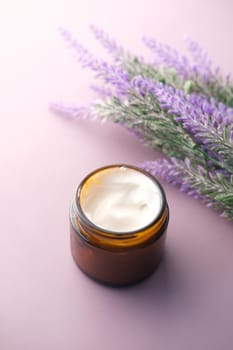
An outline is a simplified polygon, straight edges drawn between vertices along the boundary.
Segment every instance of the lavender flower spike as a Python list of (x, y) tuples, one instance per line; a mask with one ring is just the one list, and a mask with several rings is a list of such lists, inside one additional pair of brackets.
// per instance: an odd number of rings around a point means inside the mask
[(107, 83), (109, 83), (115, 86), (119, 93), (124, 94), (128, 91), (130, 78), (128, 73), (120, 67), (112, 65), (102, 59), (98, 59), (89, 52), (88, 50), (75, 40), (69, 32), (63, 29), (60, 29), (61, 34), (70, 47), (73, 49), (76, 54), (77, 59), (80, 64), (84, 67), (88, 67), (97, 73), (97, 77), (101, 77)]
[(212, 206), (212, 201), (201, 195), (199, 191), (195, 188), (193, 186), (187, 176), (186, 170), (189, 166), (189, 161), (187, 158), (185, 162), (179, 161), (172, 157), (170, 161), (165, 159), (161, 159), (154, 161), (147, 161), (139, 165), (144, 169), (149, 172), (154, 176), (157, 176), (169, 183), (179, 188), (181, 192), (183, 192), (187, 194), (195, 199), (203, 201), (208, 207)]
[(192, 74), (190, 70), (190, 64), (188, 58), (185, 56), (180, 56), (177, 50), (176, 50), (168, 45), (165, 45), (151, 38), (143, 37), (143, 41), (145, 45), (151, 49), (156, 56), (155, 63), (159, 65), (163, 65), (167, 67), (172, 68), (176, 70), (178, 74), (186, 79), (187, 78)]
[(50, 109), (60, 115), (68, 118), (75, 119), (85, 119), (89, 118), (94, 117), (91, 112), (91, 105), (85, 104), (87, 105), (80, 105), (70, 104), (70, 105), (62, 103), (63, 102), (51, 102), (50, 105)]
[[(160, 84), (156, 86), (154, 94), (160, 103), (162, 108), (166, 110), (169, 114), (173, 115), (175, 120), (182, 124), (183, 127), (196, 142), (197, 144), (201, 144), (206, 152), (210, 157), (214, 156), (218, 162), (218, 166), (224, 168), (230, 172), (233, 172), (233, 146), (231, 136), (231, 131), (233, 130), (232, 115), (231, 109), (227, 109), (223, 104), (208, 103), (204, 98), (200, 97), (200, 100), (196, 95), (185, 96), (183, 91), (170, 87), (165, 86)], [(229, 112), (227, 116), (223, 113)]]
[[(203, 51), (199, 44), (189, 37), (186, 37), (185, 40), (188, 50), (192, 58), (193, 62), (193, 71), (197, 71), (195, 72), (200, 75), (207, 84), (211, 79), (215, 78), (211, 68), (212, 63), (206, 52)], [(217, 69), (215, 69), (215, 72), (217, 72)]]
[(106, 87), (97, 85), (90, 85), (90, 89), (92, 89), (99, 97), (104, 98), (112, 97), (113, 95), (113, 94), (112, 90)]
[(92, 25), (91, 24), (90, 28), (93, 33), (95, 37), (107, 51), (115, 56), (116, 56), (122, 52), (123, 52), (123, 48), (117, 44), (115, 40), (110, 38), (109, 37), (104, 31), (96, 26)]

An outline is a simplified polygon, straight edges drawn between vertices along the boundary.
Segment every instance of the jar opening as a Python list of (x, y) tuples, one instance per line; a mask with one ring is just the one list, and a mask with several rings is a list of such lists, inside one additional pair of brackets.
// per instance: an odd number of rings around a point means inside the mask
[(115, 234), (122, 238), (145, 230), (159, 221), (164, 212), (166, 204), (166, 200), (164, 192), (161, 186), (153, 176), (143, 170), (133, 166), (125, 165), (113, 165), (98, 169), (87, 176), (81, 183), (77, 191), (75, 201), (75, 205), (77, 213), (82, 216), (82, 219), (93, 228), (100, 231), (105, 234)]

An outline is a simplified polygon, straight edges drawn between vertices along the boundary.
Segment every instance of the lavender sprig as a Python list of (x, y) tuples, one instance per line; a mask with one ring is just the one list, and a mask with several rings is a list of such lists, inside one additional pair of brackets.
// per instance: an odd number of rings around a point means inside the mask
[(112, 97), (113, 95), (113, 91), (109, 88), (104, 86), (94, 85), (90, 85), (90, 89), (94, 91), (98, 96), (104, 99), (105, 98)]
[(91, 104), (81, 105), (69, 104), (58, 101), (54, 102), (51, 102), (50, 105), (51, 110), (62, 116), (74, 119), (90, 119), (91, 109)]
[(107, 51), (111, 54), (116, 57), (122, 54), (124, 50), (123, 49), (121, 46), (119, 46), (115, 40), (109, 37), (107, 33), (106, 33), (100, 28), (94, 25), (91, 25), (90, 28), (95, 37)]
[(151, 38), (143, 38), (144, 43), (157, 54), (157, 59), (154, 65), (145, 62), (143, 58), (140, 58), (127, 52), (112, 39), (101, 29), (92, 25), (91, 28), (96, 38), (102, 45), (114, 58), (122, 68), (128, 72), (131, 77), (138, 75), (171, 85), (177, 88), (181, 88), (186, 92), (198, 92), (204, 94), (209, 97), (214, 97), (219, 101), (233, 107), (233, 85), (229, 75), (225, 78), (222, 77), (218, 67), (211, 69), (211, 61), (206, 54), (197, 43), (189, 38), (186, 38), (186, 42), (191, 58), (185, 55), (179, 55), (178, 51), (167, 45), (162, 44)]
[(160, 85), (157, 85), (154, 93), (159, 101), (162, 108), (166, 110), (175, 117), (175, 120), (181, 122), (184, 127), (197, 144), (202, 144), (206, 148), (207, 144), (209, 153), (216, 156), (214, 157), (222, 163), (222, 168), (224, 168), (230, 172), (233, 172), (233, 120), (232, 109), (227, 108), (222, 104), (218, 104), (214, 101), (208, 102), (203, 97), (200, 99), (195, 95), (186, 96), (182, 91), (173, 88)]
[(191, 71), (190, 63), (188, 57), (184, 55), (180, 57), (178, 51), (168, 45), (163, 44), (151, 38), (143, 37), (143, 41), (147, 47), (148, 47), (156, 54), (155, 61), (155, 65), (163, 65), (167, 67), (175, 69), (177, 73), (183, 77), (185, 79), (187, 79), (193, 76), (192, 72)]
[(162, 178), (166, 181), (174, 185), (184, 192), (196, 199), (203, 201), (208, 207), (214, 206), (213, 207), (220, 210), (223, 216), (233, 219), (233, 174), (229, 181), (220, 173), (211, 174), (201, 166), (192, 164), (190, 160), (186, 158), (184, 162), (175, 158), (171, 158), (170, 161), (164, 159), (153, 162), (146, 162), (141, 165), (144, 169), (150, 172), (154, 175)]
[(96, 106), (97, 111), (100, 118), (110, 119), (113, 122), (122, 124), (137, 133), (144, 142), (144, 143), (153, 148), (160, 149), (168, 156), (175, 156), (182, 159), (189, 154), (189, 157), (195, 158), (198, 163), (205, 165), (206, 163), (206, 154), (192, 139), (179, 123), (178, 123), (172, 118), (170, 118), (166, 112), (162, 110), (157, 100), (150, 95), (144, 96), (132, 89), (128, 99), (122, 102), (119, 98), (114, 97), (103, 103), (97, 103)]
[(66, 42), (73, 50), (76, 54), (76, 58), (79, 63), (85, 68), (87, 67), (96, 72), (96, 77), (99, 77), (103, 79), (105, 83), (110, 84), (117, 88), (118, 92), (125, 93), (125, 89), (128, 87), (129, 77), (128, 73), (120, 67), (117, 67), (101, 59), (98, 59), (93, 55), (83, 46), (75, 39), (73, 37), (68, 31), (61, 29), (61, 34)]
[(191, 52), (192, 62), (188, 56), (179, 54), (178, 51), (168, 45), (160, 43), (152, 38), (143, 38), (144, 43), (156, 54), (155, 66), (160, 66), (171, 67), (175, 69), (178, 75), (182, 76), (188, 83), (192, 87), (192, 91), (197, 91), (209, 97), (213, 97), (219, 101), (233, 107), (233, 84), (229, 76), (225, 78), (221, 75), (218, 67), (212, 69), (211, 65), (211, 61), (206, 53), (202, 50), (198, 44), (189, 38), (186, 41), (190, 54)]
[[(170, 158), (170, 162), (166, 159), (159, 159), (155, 161), (147, 161), (141, 164), (141, 167), (156, 177), (159, 177), (169, 183), (179, 188), (181, 192), (183, 192), (196, 199), (204, 201), (210, 206), (212, 202), (208, 200), (203, 196), (200, 193), (199, 189), (193, 188), (190, 182), (185, 178), (185, 174), (181, 166), (181, 161), (179, 161), (175, 158)], [(190, 162), (187, 158), (186, 158), (182, 165), (187, 165), (184, 163), (188, 163), (188, 167)], [(203, 168), (199, 166), (198, 173), (201, 173)]]
[(193, 64), (192, 65), (192, 70), (198, 75), (207, 83), (216, 79), (216, 73), (218, 72), (217, 68), (213, 69), (215, 70), (215, 74), (213, 74), (212, 63), (212, 62), (208, 56), (208, 54), (201, 48), (199, 44), (189, 37), (187, 37), (185, 41), (188, 50), (192, 59)]

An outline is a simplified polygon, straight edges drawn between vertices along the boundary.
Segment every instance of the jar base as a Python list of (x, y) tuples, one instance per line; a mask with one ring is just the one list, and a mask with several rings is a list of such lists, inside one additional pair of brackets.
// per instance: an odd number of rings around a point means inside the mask
[(139, 279), (131, 281), (124, 282), (120, 283), (120, 282), (115, 283), (110, 281), (101, 280), (85, 271), (77, 262), (74, 257), (73, 254), (71, 254), (74, 262), (75, 264), (84, 275), (92, 280), (97, 283), (106, 287), (113, 288), (123, 288), (132, 287), (138, 285), (153, 276), (156, 271), (161, 263), (162, 257), (161, 258), (154, 270)]
[(75, 230), (71, 224), (71, 254), (77, 266), (88, 276), (94, 280), (103, 284), (113, 286), (125, 286), (138, 283), (148, 277), (157, 269), (163, 254), (166, 235), (166, 231), (164, 231), (160, 237), (145, 247), (142, 247), (126, 251), (112, 251), (94, 246), (82, 236), (80, 232)]

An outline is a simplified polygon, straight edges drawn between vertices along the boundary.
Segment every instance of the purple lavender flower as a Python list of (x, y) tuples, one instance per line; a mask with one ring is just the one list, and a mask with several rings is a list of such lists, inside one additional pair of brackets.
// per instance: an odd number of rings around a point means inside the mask
[[(233, 109), (226, 107), (223, 103), (219, 103), (214, 99), (209, 99), (207, 97), (193, 93), (188, 96), (181, 90), (161, 84), (156, 84), (154, 90), (154, 94), (161, 104), (162, 108), (167, 110), (169, 114), (176, 115), (175, 120), (182, 122), (183, 126), (193, 135), (200, 136), (205, 131), (209, 134), (213, 133), (214, 135), (222, 136), (225, 127), (233, 128)], [(204, 141), (201, 136), (200, 140)]]
[(156, 83), (152, 80), (143, 78), (140, 75), (131, 80), (131, 86), (143, 97), (147, 94), (151, 94), (160, 102), (160, 107), (168, 112), (168, 114), (172, 115), (175, 121), (182, 124), (183, 127), (197, 144), (205, 152), (207, 157), (206, 162), (209, 169), (222, 168), (226, 168), (226, 172), (231, 172), (233, 167), (233, 161), (232, 152), (233, 146), (232, 142), (233, 128), (233, 109), (226, 107), (223, 103), (219, 103), (214, 99), (209, 99), (203, 95), (193, 94), (187, 96), (183, 91), (170, 86), (165, 85), (161, 83)]
[[(131, 88), (137, 91), (140, 95), (145, 96), (145, 94), (152, 94), (154, 95), (156, 91), (156, 84), (154, 80), (146, 78), (143, 78), (143, 77), (139, 75), (140, 76), (136, 76), (131, 80), (130, 84)], [(162, 83), (158, 83), (158, 85), (162, 84), (163, 85)]]
[(110, 89), (104, 86), (95, 85), (91, 85), (90, 87), (96, 94), (102, 98), (112, 97), (113, 95), (113, 91)]
[(102, 59), (98, 59), (89, 52), (88, 50), (75, 40), (69, 32), (63, 29), (60, 30), (62, 36), (72, 49), (75, 51), (78, 62), (84, 67), (88, 67), (97, 73), (96, 77), (102, 77), (106, 83), (109, 83), (115, 86), (119, 93), (124, 94), (128, 90), (129, 84), (130, 79), (128, 73), (120, 67), (112, 65)]
[(110, 38), (104, 31), (96, 26), (92, 25), (91, 24), (90, 28), (93, 33), (95, 37), (107, 51), (115, 56), (119, 55), (122, 51), (123, 53), (123, 48), (117, 44), (115, 40)]
[(183, 91), (170, 87), (165, 86), (160, 84), (156, 86), (154, 94), (160, 103), (161, 107), (166, 110), (169, 114), (173, 115), (175, 120), (180, 123), (198, 145), (200, 145), (210, 160), (215, 163), (217, 167), (224, 168), (231, 173), (233, 169), (233, 158), (232, 154), (233, 148), (231, 133), (233, 128), (232, 109), (225, 106), (221, 103), (217, 103), (214, 99), (210, 101), (206, 98), (193, 94), (187, 97)]
[(147, 47), (148, 47), (156, 54), (155, 63), (158, 65), (164, 65), (170, 68), (174, 68), (177, 72), (180, 75), (186, 79), (191, 76), (190, 69), (190, 63), (188, 58), (184, 55), (180, 56), (177, 50), (176, 50), (168, 45), (164, 44), (161, 43), (151, 38), (143, 37), (143, 41)]
[[(190, 174), (190, 160), (186, 158), (185, 161), (179, 160), (175, 158), (171, 158), (170, 161), (163, 159), (159, 159), (155, 161), (147, 161), (139, 165), (144, 169), (152, 174), (153, 176), (158, 177), (180, 189), (180, 191), (185, 193), (194, 198), (203, 201), (209, 208), (213, 204), (211, 200), (200, 194), (200, 191), (193, 186), (190, 180), (187, 175), (187, 170)], [(202, 177), (203, 175), (204, 169), (199, 166), (198, 171)]]
[(59, 114), (62, 116), (74, 119), (85, 119), (94, 118), (94, 114), (92, 112), (91, 105), (89, 104), (84, 105), (66, 104), (56, 101), (58, 102), (51, 102), (50, 105), (50, 109)]
[(173, 68), (177, 71), (177, 73), (185, 79), (195, 79), (199, 77), (206, 83), (208, 83), (215, 78), (218, 73), (218, 68), (215, 69), (215, 76), (211, 69), (212, 63), (208, 56), (198, 44), (190, 38), (186, 38), (186, 42), (188, 50), (191, 55), (191, 59), (185, 55), (180, 55), (177, 50), (169, 46), (170, 45), (163, 44), (151, 38), (145, 38), (144, 36), (143, 41), (156, 55), (155, 62), (158, 65), (165, 65), (166, 67)]
[[(185, 95), (184, 91), (175, 88), (171, 86), (164, 85), (163, 83), (155, 83), (155, 80), (144, 78), (140, 76), (135, 76), (130, 83), (131, 87), (141, 95), (152, 94), (160, 103), (162, 108), (166, 110), (170, 114), (175, 116), (175, 120), (182, 123), (183, 126), (196, 141), (200, 144), (206, 145), (210, 140), (215, 141), (215, 137), (222, 138), (227, 127), (230, 131), (228, 142), (232, 143), (233, 127), (233, 109), (226, 106), (222, 103), (217, 102), (214, 98), (210, 99), (203, 95), (193, 93), (187, 96)], [(212, 152), (212, 156), (217, 156), (214, 152), (214, 148), (208, 150)]]
[(141, 164), (141, 167), (152, 174), (153, 176), (157, 176), (176, 187), (180, 189), (180, 191), (186, 193), (190, 196), (196, 199), (204, 200), (204, 198), (197, 189), (193, 188), (193, 187), (186, 177), (185, 170), (188, 167), (190, 167), (189, 161), (187, 158), (184, 163), (184, 161), (178, 160), (175, 158), (171, 158), (170, 161), (163, 159), (159, 159), (155, 161), (148, 161)]
[[(189, 37), (187, 37), (185, 41), (189, 52), (192, 58), (193, 62), (192, 68), (197, 74), (201, 76), (206, 83), (207, 83), (212, 79), (214, 78), (214, 75), (211, 68), (212, 64), (212, 63), (206, 52), (204, 52), (204, 51), (197, 42), (193, 40)], [(215, 79), (219, 70), (217, 67), (215, 70)]]

